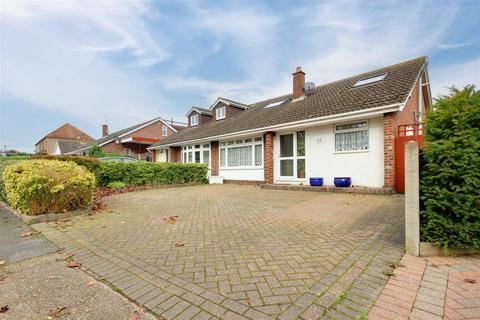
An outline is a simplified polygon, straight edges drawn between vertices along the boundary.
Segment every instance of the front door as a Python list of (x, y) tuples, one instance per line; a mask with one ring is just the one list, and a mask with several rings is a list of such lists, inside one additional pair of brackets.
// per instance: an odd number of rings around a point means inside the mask
[(294, 133), (280, 135), (280, 143), (279, 166), (280, 174), (279, 172), (280, 179), (305, 179), (305, 131), (299, 131)]

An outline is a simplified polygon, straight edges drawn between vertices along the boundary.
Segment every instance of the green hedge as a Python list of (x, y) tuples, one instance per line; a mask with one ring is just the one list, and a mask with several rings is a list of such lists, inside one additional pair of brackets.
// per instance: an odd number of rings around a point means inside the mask
[(452, 96), (445, 96), (436, 100), (433, 111), (428, 113), (423, 158), (424, 165), (422, 168), (420, 185), (422, 205), (421, 216), (421, 240), (441, 244), (445, 249), (452, 247), (480, 249), (480, 93), (475, 91), (473, 85), (461, 90), (452, 89)]
[(95, 189), (95, 176), (85, 168), (72, 162), (51, 160), (28, 160), (7, 166), (3, 171), (2, 176), (9, 205), (21, 212), (32, 215), (36, 215), (46, 213), (56, 213), (69, 211), (86, 206), (91, 203)]
[(100, 166), (100, 162), (97, 158), (84, 156), (78, 156), (68, 155), (64, 156), (44, 155), (35, 155), (30, 158), (30, 159), (35, 160), (42, 159), (51, 160), (66, 161), (70, 161), (75, 162), (75, 163), (88, 169), (88, 170), (96, 175), (96, 172), (99, 170)]
[(159, 163), (155, 163), (136, 161), (125, 162), (111, 161), (101, 161), (99, 170), (96, 173), (98, 186), (106, 186), (110, 183), (115, 182), (122, 182), (128, 185), (151, 185), (174, 184), (197, 183), (207, 183), (207, 167), (202, 164)]

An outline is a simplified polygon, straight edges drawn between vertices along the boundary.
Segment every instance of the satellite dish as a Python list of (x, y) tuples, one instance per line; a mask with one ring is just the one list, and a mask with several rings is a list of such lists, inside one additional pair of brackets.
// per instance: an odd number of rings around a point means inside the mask
[(304, 86), (304, 90), (306, 94), (312, 93), (315, 87), (315, 84), (312, 82), (306, 82)]

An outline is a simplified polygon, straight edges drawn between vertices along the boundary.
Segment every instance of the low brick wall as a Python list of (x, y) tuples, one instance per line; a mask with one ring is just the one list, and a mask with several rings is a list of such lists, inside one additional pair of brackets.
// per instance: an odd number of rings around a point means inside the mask
[(317, 187), (302, 185), (291, 185), (269, 184), (262, 184), (261, 188), (265, 189), (282, 190), (304, 191), (321, 192), (334, 192), (343, 193), (366, 194), (392, 194), (394, 193), (392, 188), (383, 188), (361, 187), (355, 187), (341, 188), (333, 186), (325, 186)]
[(225, 185), (226, 184), (230, 184), (247, 185), (261, 185), (265, 183), (263, 180), (228, 180), (228, 179), (223, 181)]

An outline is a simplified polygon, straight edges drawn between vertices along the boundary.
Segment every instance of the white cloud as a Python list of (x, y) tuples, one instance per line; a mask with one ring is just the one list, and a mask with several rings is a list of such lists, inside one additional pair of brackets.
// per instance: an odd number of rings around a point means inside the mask
[(461, 43), (440, 43), (436, 46), (440, 49), (450, 50), (451, 49), (456, 49), (466, 47), (475, 44), (475, 42), (465, 42)]
[(469, 61), (453, 64), (443, 67), (436, 68), (430, 70), (430, 79), (432, 92), (432, 96), (435, 97), (439, 95), (448, 94), (449, 92), (448, 87), (454, 86), (458, 88), (462, 88), (467, 85), (471, 84), (475, 84), (478, 90), (480, 87), (480, 57)]
[[(155, 116), (160, 112), (165, 116), (169, 116), (165, 99), (154, 84), (141, 74), (143, 67), (155, 64), (167, 58), (169, 54), (152, 37), (143, 20), (147, 11), (146, 3), (130, 1), (115, 2), (71, 1), (18, 1), (8, 0), (2, 2), (1, 19), (2, 36), (0, 49), (2, 66), (0, 80), (1, 94), (14, 97), (45, 108), (100, 123), (106, 114), (111, 122), (121, 127)], [(112, 63), (111, 58), (124, 59), (124, 64)]]
[[(300, 14), (309, 15), (306, 25), (310, 28), (311, 36), (305, 39), (306, 44), (315, 43), (310, 50), (311, 54), (305, 54), (302, 58), (304, 62), (306, 72), (316, 81), (323, 83), (338, 79), (371, 69), (427, 54), (439, 41), (455, 17), (456, 8), (454, 7), (447, 11), (423, 2), (415, 3), (409, 2), (384, 5), (380, 3), (367, 5), (362, 2), (346, 1), (335, 1), (323, 3), (313, 8), (306, 9)], [(324, 23), (311, 23), (308, 21), (319, 21), (326, 18)], [(425, 15), (429, 9), (431, 14)]]
[(146, 2), (140, 2), (132, 0), (114, 1), (81, 1), (77, 0), (51, 1), (5, 0), (2, 4), (0, 15), (4, 24), (21, 25), (33, 28), (43, 27), (47, 28), (56, 27), (52, 21), (57, 21), (57, 33), (66, 36), (73, 36), (73, 41), (78, 42), (79, 46), (87, 50), (100, 51), (108, 51), (129, 50), (132, 55), (136, 57), (138, 64), (144, 66), (152, 65), (161, 62), (169, 57), (167, 50), (154, 41), (144, 21), (151, 9)]

